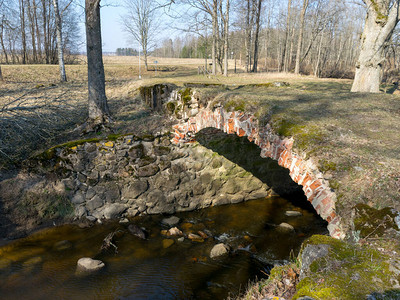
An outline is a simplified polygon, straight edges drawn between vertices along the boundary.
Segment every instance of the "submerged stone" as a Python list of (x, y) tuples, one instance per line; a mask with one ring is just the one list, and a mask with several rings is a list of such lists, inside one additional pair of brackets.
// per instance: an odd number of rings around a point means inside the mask
[(171, 227), (176, 225), (180, 222), (180, 218), (179, 218), (175, 216), (172, 216), (168, 218), (164, 218), (161, 222), (163, 224)]
[(102, 261), (98, 260), (96, 260), (86, 257), (79, 259), (77, 263), (78, 269), (84, 271), (96, 271), (101, 269), (106, 266), (105, 265)]
[(143, 230), (138, 226), (134, 224), (130, 224), (128, 227), (129, 232), (133, 235), (140, 238), (140, 239), (144, 239), (146, 238), (146, 234), (145, 234), (144, 230)]
[(298, 216), (302, 216), (302, 213), (298, 211), (286, 211), (285, 214), (286, 216), (293, 217)]
[(293, 226), (287, 223), (282, 222), (282, 223), (277, 226), (278, 230), (286, 232), (293, 232), (295, 230)]
[(164, 248), (168, 248), (174, 244), (174, 240), (170, 239), (165, 239), (162, 241), (163, 247)]
[(226, 254), (229, 253), (230, 248), (229, 247), (229, 246), (223, 243), (218, 243), (220, 244), (216, 244), (212, 249), (210, 253), (210, 258), (213, 258), (221, 256)]

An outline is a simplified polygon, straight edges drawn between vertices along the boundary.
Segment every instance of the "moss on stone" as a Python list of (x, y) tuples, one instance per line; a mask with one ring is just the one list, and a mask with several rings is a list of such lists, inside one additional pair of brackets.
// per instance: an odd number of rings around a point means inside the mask
[(26, 192), (23, 196), (21, 200), (18, 204), (18, 207), (23, 214), (30, 217), (36, 214), (40, 219), (47, 220), (58, 218), (64, 218), (71, 217), (73, 213), (73, 207), (71, 202), (64, 195), (53, 193), (49, 193), (46, 189), (41, 192)]
[(241, 99), (231, 99), (224, 103), (224, 109), (227, 111), (245, 111), (246, 105), (245, 101)]
[(82, 145), (86, 143), (93, 143), (98, 142), (101, 140), (98, 138), (92, 138), (88, 139), (85, 139), (72, 141), (58, 145), (52, 147), (36, 156), (37, 159), (42, 160), (50, 160), (54, 158), (55, 158), (57, 149), (65, 148), (69, 148), (71, 149), (80, 145)]
[(309, 296), (318, 299), (365, 299), (367, 295), (373, 292), (383, 292), (392, 286), (391, 281), (394, 274), (390, 272), (389, 268), (388, 257), (380, 252), (367, 246), (361, 246), (357, 244), (352, 244), (326, 236), (315, 235), (303, 243), (302, 248), (301, 255), (307, 245), (329, 245), (328, 255), (315, 260), (310, 266), (310, 272), (301, 280), (297, 286), (297, 291), (293, 299), (297, 299), (303, 296)]
[(178, 93), (181, 97), (181, 100), (184, 106), (189, 104), (191, 100), (191, 96), (192, 92), (191, 88), (187, 88), (189, 87), (182, 89), (178, 91)]
[(176, 106), (174, 102), (170, 101), (172, 102), (168, 102), (166, 105), (167, 111), (172, 114), (173, 112), (174, 114)]

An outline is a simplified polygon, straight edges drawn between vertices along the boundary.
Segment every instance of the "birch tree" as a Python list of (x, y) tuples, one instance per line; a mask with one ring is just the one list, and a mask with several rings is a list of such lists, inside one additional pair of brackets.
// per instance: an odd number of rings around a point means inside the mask
[(56, 30), (57, 45), (58, 53), (58, 58), (60, 73), (60, 81), (62, 82), (66, 82), (67, 80), (65, 69), (64, 58), (63, 46), (62, 29), (62, 23), (60, 13), (59, 11), (58, 0), (53, 0), (54, 12), (55, 16)]
[(399, 20), (399, 4), (400, 0), (362, 0), (367, 6), (367, 14), (363, 32), (361, 38), (361, 51), (356, 66), (355, 78), (351, 90), (353, 92), (365, 92), (378, 93), (380, 84), (382, 77), (382, 65), (385, 59), (385, 51), (392, 36), (394, 30)]

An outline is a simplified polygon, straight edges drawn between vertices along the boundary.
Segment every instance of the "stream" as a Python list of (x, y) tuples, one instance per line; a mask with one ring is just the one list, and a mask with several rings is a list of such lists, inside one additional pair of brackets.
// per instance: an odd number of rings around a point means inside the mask
[[(178, 241), (178, 237), (167, 237), (161, 233), (169, 228), (161, 223), (162, 219), (169, 216), (151, 215), (132, 218), (129, 223), (121, 224), (115, 221), (84, 228), (74, 225), (67, 225), (45, 229), (26, 238), (14, 241), (0, 248), (0, 299), (182, 299), (224, 299), (229, 296), (233, 297), (244, 291), (250, 280), (266, 278), (273, 264), (282, 263), (298, 254), (301, 243), (312, 234), (327, 234), (326, 223), (313, 211), (295, 206), (286, 199), (276, 196), (232, 205), (218, 206), (192, 212), (175, 213), (181, 220), (176, 226), (185, 234), (203, 232), (209, 237), (195, 242), (185, 237), (184, 241)], [(77, 272), (77, 260), (82, 257), (89, 257), (102, 260), (106, 266), (102, 270), (92, 273)], [(221, 242), (228, 244), (231, 248), (231, 253), (214, 259), (210, 259), (210, 251), (214, 245)], [(112, 249), (105, 252), (99, 252), (103, 240), (109, 233), (117, 231), (113, 241), (117, 248), (117, 253)], [(146, 240), (142, 240), (132, 235), (126, 228), (132, 223), (144, 228), (148, 235)], [(283, 222), (294, 226), (294, 231), (281, 229), (278, 225)], [(293, 210), (301, 212), (300, 216), (286, 216), (284, 212)]]

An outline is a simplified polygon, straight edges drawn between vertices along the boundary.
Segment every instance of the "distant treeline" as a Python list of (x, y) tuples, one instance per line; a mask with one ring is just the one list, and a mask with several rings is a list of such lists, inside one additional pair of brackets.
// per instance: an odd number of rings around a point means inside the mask
[(136, 49), (130, 48), (117, 48), (116, 51), (116, 55), (119, 56), (136, 56), (138, 55), (138, 51)]

